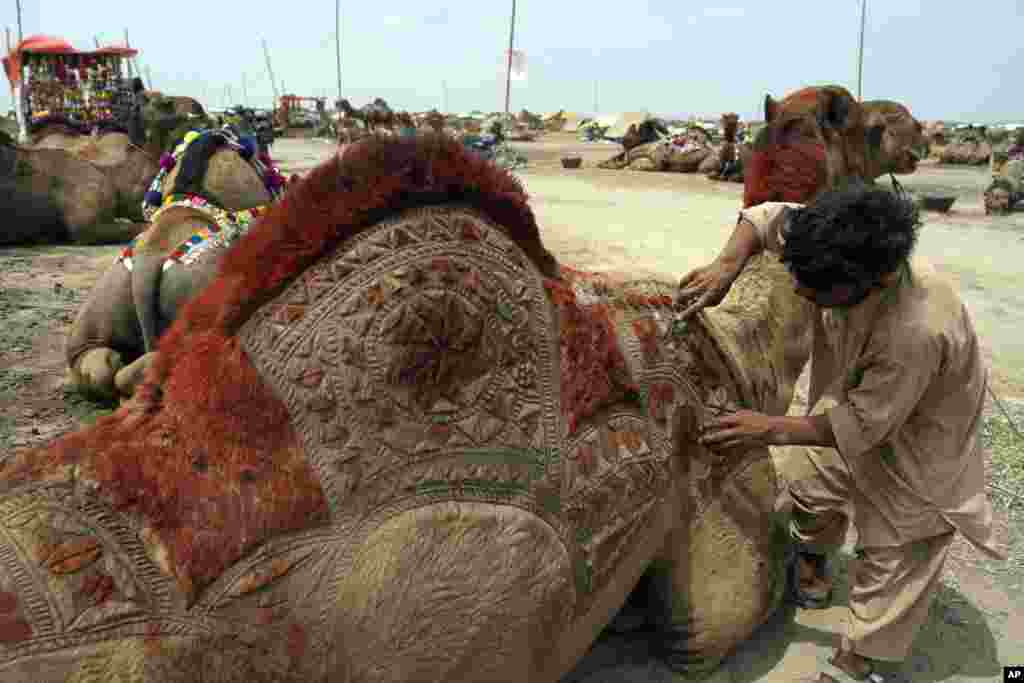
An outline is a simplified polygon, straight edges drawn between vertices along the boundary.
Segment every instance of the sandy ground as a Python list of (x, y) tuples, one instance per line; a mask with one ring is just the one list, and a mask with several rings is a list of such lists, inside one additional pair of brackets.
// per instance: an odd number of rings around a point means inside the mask
[[(528, 192), (546, 243), (562, 261), (586, 269), (626, 271), (674, 279), (713, 258), (731, 231), (740, 202), (740, 185), (713, 183), (700, 176), (601, 170), (595, 164), (618, 151), (615, 145), (578, 143), (570, 136), (556, 135), (515, 146), (530, 159), (529, 166), (516, 172)], [(119, 246), (0, 249), (0, 449), (41, 443), (97, 415), (97, 407), (63, 390), (63, 338), (76, 310)], [(993, 385), (1000, 397), (1024, 395), (1024, 305), (1019, 263), (1024, 263), (1024, 213), (1008, 218), (985, 218), (980, 196), (986, 182), (985, 170), (926, 167), (900, 181), (913, 192), (956, 192), (958, 200), (950, 215), (927, 214), (918, 250), (957, 281), (974, 317), (992, 367)], [(1024, 664), (1024, 523), (1001, 509), (996, 513), (1000, 534), (1016, 551), (1012, 563), (992, 563), (961, 543), (956, 546), (930, 620), (917, 642), (907, 673), (913, 681), (1002, 681), (1001, 665)], [(813, 674), (845, 622), (845, 583), (841, 581), (836, 607), (822, 612), (783, 609), (724, 664), (713, 679), (718, 682), (793, 681)], [(603, 637), (564, 683), (657, 682), (674, 680), (669, 671), (651, 656), (645, 635)], [(334, 153), (334, 146), (319, 140), (284, 139), (275, 144), (273, 153), (286, 172), (304, 173)], [(558, 159), (567, 154), (583, 156), (581, 170), (563, 170)], [(848, 552), (839, 559), (843, 569)]]

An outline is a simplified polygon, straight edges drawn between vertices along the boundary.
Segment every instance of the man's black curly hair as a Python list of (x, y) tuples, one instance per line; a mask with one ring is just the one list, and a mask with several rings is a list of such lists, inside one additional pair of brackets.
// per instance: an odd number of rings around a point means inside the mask
[(857, 183), (825, 192), (805, 207), (791, 211), (784, 229), (785, 242), (781, 256), (782, 261), (801, 284), (816, 289), (827, 289), (836, 284), (875, 285), (882, 276), (896, 271), (909, 256), (915, 246), (920, 225), (919, 210), (909, 198), (877, 186)]

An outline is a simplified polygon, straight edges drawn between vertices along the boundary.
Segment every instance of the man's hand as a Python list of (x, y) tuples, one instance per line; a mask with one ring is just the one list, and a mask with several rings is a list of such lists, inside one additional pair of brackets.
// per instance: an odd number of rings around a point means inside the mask
[(717, 260), (710, 265), (695, 269), (686, 275), (680, 282), (677, 300), (683, 303), (689, 303), (688, 307), (680, 314), (681, 320), (686, 320), (705, 307), (714, 307), (724, 299), (730, 288), (742, 269), (742, 267), (726, 261)]
[(834, 434), (828, 416), (824, 414), (803, 417), (789, 416), (774, 416), (747, 410), (740, 410), (704, 423), (699, 443), (714, 451), (738, 448), (749, 449), (768, 446), (799, 445), (837, 448)]
[(771, 445), (776, 437), (776, 417), (748, 410), (739, 411), (706, 422), (699, 440), (702, 445), (714, 451), (738, 448), (749, 449)]

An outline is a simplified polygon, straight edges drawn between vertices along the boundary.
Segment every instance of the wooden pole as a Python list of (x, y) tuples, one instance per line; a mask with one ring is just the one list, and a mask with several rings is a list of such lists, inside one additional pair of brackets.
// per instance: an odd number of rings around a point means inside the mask
[[(5, 54), (9, 54), (12, 48), (11, 41), (11, 32), (10, 27), (5, 27), (5, 45), (6, 47)], [(10, 87), (12, 100), (14, 100), (15, 98), (14, 82), (9, 82)], [(14, 106), (18, 106), (16, 102), (13, 102)]]
[(509, 50), (508, 56), (506, 80), (505, 105), (505, 113), (507, 117), (509, 112), (510, 96), (510, 87), (513, 52), (516, 5), (516, 0), (512, 0), (512, 9), (510, 25)]
[[(127, 58), (128, 71), (128, 75), (130, 79), (134, 77), (133, 63), (131, 58)], [(127, 28), (126, 27), (124, 31), (125, 41), (125, 47), (130, 49), (130, 46)]]
[(262, 42), (268, 72), (273, 92), (274, 100), (272, 105), (272, 109), (276, 108), (278, 99), (279, 99), (276, 81), (273, 72), (268, 48), (265, 38)]
[(858, 101), (862, 101), (862, 86), (863, 64), (863, 54), (865, 27), (866, 7), (866, 0), (862, 0), (861, 11), (861, 18), (858, 57), (857, 93)]
[(340, 0), (336, 0), (336, 51), (337, 73), (337, 80), (338, 100), (342, 99), (341, 63), (341, 34), (340, 11)]

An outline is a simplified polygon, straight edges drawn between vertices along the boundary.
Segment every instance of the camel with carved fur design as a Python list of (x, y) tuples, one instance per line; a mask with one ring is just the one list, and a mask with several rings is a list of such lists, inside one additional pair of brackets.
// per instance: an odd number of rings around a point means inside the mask
[[(797, 296), (785, 268), (766, 256), (747, 268), (723, 304), (679, 325), (673, 285), (581, 272), (558, 263), (545, 248), (525, 195), (512, 175), (480, 160), (448, 137), (428, 136), (357, 143), (298, 183), (225, 257), (215, 279), (181, 310), (131, 401), (91, 426), (38, 449), (11, 454), (0, 469), (0, 606), (0, 677), (13, 681), (184, 681), (201, 669), (207, 681), (557, 681), (575, 666), (643, 574), (656, 591), (647, 619), (662, 634), (658, 652), (679, 670), (711, 668), (771, 614), (782, 594), (784, 548), (772, 511), (780, 486), (767, 448), (714, 456), (697, 443), (702, 422), (737, 405), (782, 414), (809, 353), (810, 304)], [(862, 112), (847, 92), (825, 91), (771, 104), (774, 118), (816, 125), (826, 148), (808, 156), (810, 140), (767, 138), (753, 151), (746, 202), (766, 194), (800, 201), (853, 168)]]

